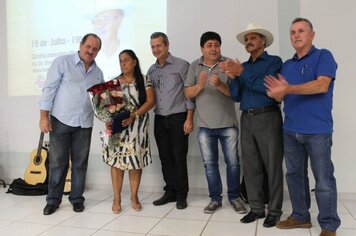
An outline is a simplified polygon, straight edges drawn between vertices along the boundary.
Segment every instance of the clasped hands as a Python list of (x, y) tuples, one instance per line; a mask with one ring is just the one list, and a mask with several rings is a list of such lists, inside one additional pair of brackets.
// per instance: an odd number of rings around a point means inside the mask
[(267, 95), (272, 98), (273, 98), (277, 101), (281, 102), (284, 98), (287, 93), (287, 89), (289, 85), (285, 77), (280, 74), (278, 74), (277, 77), (270, 75), (265, 76), (264, 80), (264, 84), (267, 89)]
[(219, 67), (222, 73), (223, 73), (229, 77), (230, 79), (234, 79), (242, 73), (244, 69), (242, 64), (241, 64), (239, 60), (235, 59), (234, 60), (230, 59), (229, 59), (219, 63)]
[[(267, 95), (272, 98), (280, 102), (282, 101), (287, 93), (287, 89), (289, 85), (285, 77), (278, 73), (277, 77), (270, 75), (265, 76), (264, 80), (264, 84), (267, 89)], [(234, 79), (242, 73), (244, 69), (243, 66), (237, 59), (233, 60), (229, 59), (230, 60), (223, 61), (219, 63), (219, 67), (221, 72), (228, 76), (230, 79)], [(220, 86), (222, 82), (218, 76), (218, 71), (216, 71), (209, 77), (209, 82), (212, 86), (216, 87)], [(199, 76), (198, 86), (202, 89), (204, 88), (206, 83), (208, 80), (208, 72), (202, 71)]]
[[(243, 66), (242, 65), (237, 59), (233, 60), (232, 61), (231, 59), (220, 62), (218, 66), (219, 66), (220, 71), (226, 75), (231, 79), (235, 79), (235, 77), (240, 75), (241, 74), (243, 70)], [(204, 88), (208, 80), (209, 84), (215, 87), (219, 87), (220, 86), (222, 82), (218, 76), (218, 70), (214, 71), (212, 75), (208, 78), (208, 72), (206, 71), (202, 71), (199, 75), (198, 86), (202, 89)]]
[(215, 87), (218, 87), (221, 83), (221, 81), (217, 74), (219, 73), (216, 71), (214, 71), (212, 75), (208, 79), (208, 72), (206, 71), (201, 71), (199, 75), (197, 85), (198, 85), (200, 89), (204, 89), (204, 88), (208, 80), (209, 82), (209, 84)]

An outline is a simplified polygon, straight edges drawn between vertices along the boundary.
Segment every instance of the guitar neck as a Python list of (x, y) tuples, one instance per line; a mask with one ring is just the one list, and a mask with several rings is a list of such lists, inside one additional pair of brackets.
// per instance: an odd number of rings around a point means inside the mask
[(41, 154), (42, 149), (43, 145), (44, 134), (45, 133), (41, 132), (38, 146), (37, 151), (37, 156), (40, 156)]

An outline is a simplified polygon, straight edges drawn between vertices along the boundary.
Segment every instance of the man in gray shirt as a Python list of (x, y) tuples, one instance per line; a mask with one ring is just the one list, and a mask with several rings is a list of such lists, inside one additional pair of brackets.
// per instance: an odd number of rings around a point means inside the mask
[(228, 78), (220, 71), (218, 63), (227, 59), (221, 55), (221, 39), (218, 33), (212, 32), (206, 32), (201, 36), (200, 43), (202, 55), (199, 59), (195, 60), (190, 66), (185, 84), (185, 95), (189, 98), (195, 98), (198, 132), (198, 140), (204, 164), (211, 202), (204, 208), (204, 212), (210, 214), (214, 213), (218, 208), (222, 206), (222, 183), (219, 169), (218, 152), (218, 141), (220, 141), (226, 165), (226, 175), (228, 191), (228, 200), (236, 212), (242, 214), (247, 212), (240, 197), (240, 167), (238, 153), (238, 125), (234, 103), (230, 96), (230, 92), (226, 83)]
[(193, 117), (195, 105), (184, 97), (184, 85), (189, 66), (189, 63), (182, 59), (172, 56), (169, 51), (169, 41), (167, 35), (161, 32), (156, 32), (151, 35), (150, 41), (152, 53), (157, 59), (156, 63), (149, 68), (147, 75), (152, 82), (155, 89), (156, 97), (155, 117), (154, 126), (154, 133), (162, 166), (163, 179), (165, 180), (164, 195), (152, 203), (157, 206), (177, 201), (176, 205), (177, 209), (184, 209), (188, 206), (186, 199), (189, 188), (188, 179), (186, 158), (188, 150), (188, 134), (192, 132), (193, 128)]

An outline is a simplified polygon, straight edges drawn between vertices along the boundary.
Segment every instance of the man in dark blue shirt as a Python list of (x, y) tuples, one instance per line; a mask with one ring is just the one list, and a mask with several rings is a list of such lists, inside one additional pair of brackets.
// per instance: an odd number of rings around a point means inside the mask
[(282, 213), (283, 189), (283, 173), (282, 169), (283, 153), (282, 128), (282, 117), (278, 102), (267, 96), (266, 89), (264, 85), (264, 77), (267, 75), (275, 75), (279, 72), (282, 65), (282, 60), (277, 56), (268, 55), (265, 48), (271, 45), (273, 41), (273, 35), (261, 26), (250, 23), (245, 30), (237, 35), (237, 40), (244, 45), (246, 50), (250, 55), (250, 59), (242, 64), (236, 60), (231, 60), (225, 63), (219, 64), (222, 71), (228, 75), (230, 79), (228, 83), (232, 97), (236, 102), (240, 102), (240, 109), (242, 110), (241, 121), (241, 136), (242, 164), (248, 199), (251, 211), (241, 219), (241, 223), (247, 223), (254, 222), (256, 219), (265, 217), (265, 207), (263, 186), (264, 180), (264, 167), (267, 172), (270, 197), (268, 204), (268, 213), (263, 225), (266, 227), (273, 227), (279, 219)]

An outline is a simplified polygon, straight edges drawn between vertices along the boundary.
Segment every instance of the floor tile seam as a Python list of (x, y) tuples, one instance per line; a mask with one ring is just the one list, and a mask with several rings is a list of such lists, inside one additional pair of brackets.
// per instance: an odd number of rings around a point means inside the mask
[[(164, 216), (160, 217), (160, 219), (156, 224), (152, 226), (150, 230), (147, 230), (149, 231), (144, 234), (146, 235), (150, 234), (153, 229), (163, 221), (166, 217), (167, 215), (168, 217), (169, 213), (173, 211), (174, 207), (172, 207)], [(154, 194), (153, 192), (152, 195)]]
[(200, 236), (204, 235), (203, 234), (206, 229), (206, 228), (210, 221), (213, 215), (214, 214), (211, 214), (205, 224), (202, 230), (201, 229), (201, 233), (198, 235)]

